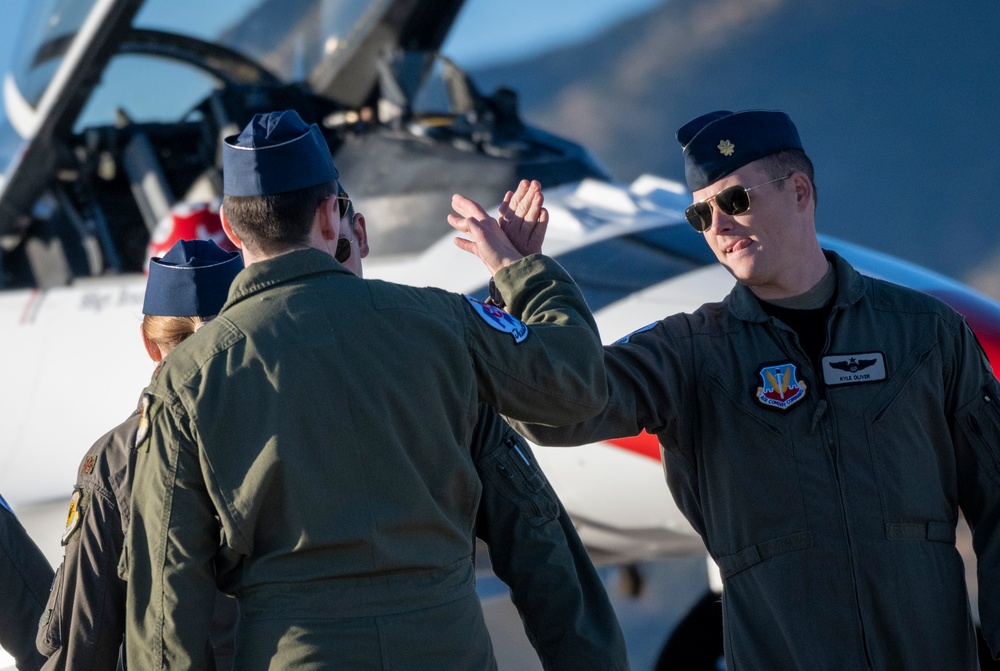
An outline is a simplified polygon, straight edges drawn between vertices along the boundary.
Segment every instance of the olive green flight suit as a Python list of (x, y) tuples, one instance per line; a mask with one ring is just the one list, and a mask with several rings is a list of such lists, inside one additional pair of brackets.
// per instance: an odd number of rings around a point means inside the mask
[(215, 584), (239, 598), (241, 614), (235, 665), (241, 669), (490, 669), (496, 665), (474, 586), (472, 534), (481, 488), (469, 450), (480, 399), (508, 414), (538, 422), (567, 423), (595, 415), (607, 400), (599, 337), (579, 289), (552, 259), (532, 256), (497, 273), (496, 281), (513, 313), (524, 317), (527, 327), (502, 312), (453, 293), (358, 279), (328, 255), (308, 248), (251, 265), (235, 279), (221, 315), (172, 352), (149, 390), (149, 437), (139, 448), (131, 525), (123, 565), (129, 579), (126, 640), (130, 668), (206, 668), (208, 630)]
[(567, 513), (536, 462), (526, 442), (488, 406), (482, 405), (471, 447), (483, 488), (475, 534), (487, 544), (493, 572), (510, 587), (512, 600), (522, 619), (527, 637), (537, 652), (545, 671), (628, 671), (629, 665), (623, 633), (603, 585)]

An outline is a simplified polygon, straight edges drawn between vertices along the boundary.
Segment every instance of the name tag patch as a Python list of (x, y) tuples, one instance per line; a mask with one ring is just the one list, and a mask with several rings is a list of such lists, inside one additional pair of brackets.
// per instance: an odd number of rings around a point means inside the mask
[(828, 385), (839, 385), (878, 382), (887, 378), (887, 373), (884, 354), (880, 352), (871, 352), (867, 353), (829, 355), (821, 359), (824, 382)]
[(464, 296), (480, 317), (493, 328), (504, 333), (509, 333), (513, 336), (516, 343), (521, 343), (527, 338), (529, 331), (526, 325), (506, 312), (495, 306), (485, 304), (468, 296)]

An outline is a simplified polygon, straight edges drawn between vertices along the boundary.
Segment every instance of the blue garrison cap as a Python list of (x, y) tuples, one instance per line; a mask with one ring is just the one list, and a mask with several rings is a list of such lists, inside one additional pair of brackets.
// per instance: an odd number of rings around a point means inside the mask
[(788, 149), (803, 149), (798, 133), (788, 114), (779, 111), (759, 110), (749, 110), (740, 112), (718, 111), (700, 116), (681, 127), (675, 135), (683, 148), (685, 175), (688, 187), (692, 191), (700, 190), (730, 174), (745, 165), (766, 156)]
[(307, 125), (294, 109), (263, 114), (256, 114), (240, 134), (225, 138), (223, 144), (223, 168), (224, 194), (234, 196), (264, 196), (297, 190), (336, 180), (339, 176), (323, 134), (316, 124)]
[(162, 257), (153, 257), (150, 262), (142, 312), (147, 315), (168, 316), (197, 316), (206, 317), (218, 314), (227, 300), (230, 284), (244, 266), (240, 253), (223, 251), (213, 240), (180, 240)]

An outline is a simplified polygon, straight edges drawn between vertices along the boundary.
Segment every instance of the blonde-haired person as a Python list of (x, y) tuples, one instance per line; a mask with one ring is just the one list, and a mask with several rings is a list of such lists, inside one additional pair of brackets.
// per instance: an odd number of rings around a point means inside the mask
[[(62, 540), (65, 552), (41, 619), (36, 643), (40, 652), (49, 658), (43, 667), (47, 671), (65, 669), (104, 669), (123, 668), (120, 661), (125, 625), (126, 582), (118, 577), (118, 565), (129, 520), (130, 502), (134, 472), (136, 439), (147, 429), (142, 402), (125, 421), (98, 440), (81, 461)], [(224, 251), (212, 241), (180, 240), (161, 258), (152, 258), (144, 298), (141, 336), (150, 359), (159, 364), (169, 353), (219, 312), (226, 300), (231, 282), (244, 265), (238, 253)]]

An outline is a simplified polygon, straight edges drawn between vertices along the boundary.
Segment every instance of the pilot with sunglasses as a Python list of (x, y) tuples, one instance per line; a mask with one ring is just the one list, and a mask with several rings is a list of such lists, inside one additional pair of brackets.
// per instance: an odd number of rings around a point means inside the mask
[[(607, 400), (599, 335), (578, 287), (552, 260), (537, 254), (523, 259), (495, 219), (459, 195), (453, 201), (465, 214), (451, 222), (493, 273), (497, 286), (512, 305), (524, 306), (516, 316), (455, 293), (362, 279), (359, 264), (368, 247), (354, 219), (349, 226), (338, 174), (322, 132), (292, 111), (257, 114), (240, 134), (224, 140), (223, 227), (246, 261), (219, 316), (172, 353), (147, 391), (149, 430), (138, 447), (131, 522), (121, 569), (127, 575), (126, 646), (130, 669), (205, 668), (214, 587), (238, 597), (241, 617), (236, 638), (236, 668), (435, 668), (476, 671), (497, 667), (475, 586), (473, 531), (482, 486), (469, 448), (482, 400), (523, 419), (564, 423), (594, 416)], [(575, 351), (571, 366), (551, 366), (555, 352)], [(536, 184), (526, 197), (541, 206), (541, 193)], [(525, 295), (543, 298), (526, 306)]]
[(815, 226), (816, 192), (811, 165), (792, 120), (781, 111), (714, 112), (694, 119), (676, 133), (683, 150), (686, 179), (695, 199), (685, 215), (738, 283), (723, 301), (659, 320), (604, 348), (610, 400), (598, 417), (561, 428), (515, 423), (515, 428), (542, 445), (575, 445), (650, 432), (660, 440), (668, 483), (677, 504), (701, 536), (723, 575), (724, 647), (728, 668), (768, 671), (779, 669), (978, 669), (977, 642), (955, 533), (960, 507), (970, 525), (979, 568), (979, 608), (984, 636), (995, 657), (1000, 651), (1000, 386), (981, 347), (961, 316), (933, 297), (860, 274), (840, 256), (819, 246)]

